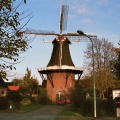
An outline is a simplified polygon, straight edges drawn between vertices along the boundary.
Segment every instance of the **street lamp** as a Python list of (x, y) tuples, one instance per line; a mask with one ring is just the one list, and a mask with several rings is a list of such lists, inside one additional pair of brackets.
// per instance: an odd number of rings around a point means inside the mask
[(93, 64), (93, 82), (94, 96), (94, 120), (96, 117), (96, 90), (95, 81), (96, 83), (95, 79), (95, 75), (94, 62), (94, 49), (93, 40), (87, 35), (82, 31), (81, 30), (77, 30), (77, 33), (81, 35), (81, 36), (85, 36), (85, 37), (89, 38), (90, 42), (91, 40), (92, 46), (92, 50)]

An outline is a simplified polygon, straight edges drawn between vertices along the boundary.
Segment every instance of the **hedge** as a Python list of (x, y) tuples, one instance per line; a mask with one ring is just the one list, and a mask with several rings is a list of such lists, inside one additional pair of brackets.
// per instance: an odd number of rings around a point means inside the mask
[(0, 110), (7, 110), (9, 107), (9, 102), (8, 98), (4, 97), (0, 97)]
[[(116, 101), (114, 100), (105, 100), (97, 99), (96, 102), (96, 111), (97, 117), (98, 117), (105, 116), (103, 117), (108, 116), (115, 116), (116, 114)], [(94, 116), (94, 100), (95, 99), (92, 98), (84, 100), (83, 105), (83, 115), (86, 116)]]

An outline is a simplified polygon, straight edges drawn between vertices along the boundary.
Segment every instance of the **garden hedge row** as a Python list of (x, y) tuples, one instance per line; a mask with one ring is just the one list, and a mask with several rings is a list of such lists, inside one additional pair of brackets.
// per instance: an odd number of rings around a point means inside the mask
[[(105, 100), (97, 99), (96, 102), (96, 113), (98, 117), (101, 116), (115, 116), (116, 114), (116, 101), (114, 100)], [(89, 99), (84, 100), (83, 105), (83, 115), (86, 116), (94, 116), (94, 100), (91, 98)]]
[(9, 108), (9, 102), (8, 98), (4, 97), (0, 97), (0, 110), (5, 110)]

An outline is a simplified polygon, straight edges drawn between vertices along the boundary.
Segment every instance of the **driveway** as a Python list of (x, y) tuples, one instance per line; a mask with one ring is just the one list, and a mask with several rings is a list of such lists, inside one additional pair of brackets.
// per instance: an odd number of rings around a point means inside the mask
[(49, 106), (35, 110), (30, 112), (24, 113), (0, 113), (0, 120), (54, 120), (54, 119), (58, 113), (67, 107), (68, 106), (63, 106), (49, 105)]

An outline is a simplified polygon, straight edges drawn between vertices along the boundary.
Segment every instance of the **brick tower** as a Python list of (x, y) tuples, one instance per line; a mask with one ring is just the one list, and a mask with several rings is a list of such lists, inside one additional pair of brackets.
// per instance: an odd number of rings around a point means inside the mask
[[(51, 99), (49, 100), (55, 101), (59, 98), (63, 96), (64, 96), (69, 93), (69, 89), (72, 88), (74, 88), (78, 81), (79, 81), (81, 76), (83, 72), (80, 68), (77, 68), (75, 67), (71, 58), (69, 47), (70, 42), (71, 43), (67, 38), (68, 37), (62, 36), (57, 36), (53, 41), (53, 49), (52, 53), (51, 58), (47, 66), (48, 67), (43, 68), (39, 68), (38, 71), (39, 72), (42, 79), (43, 80), (42, 85), (42, 86), (46, 87), (48, 96)], [(75, 74), (79, 75), (78, 76), (77, 82), (76, 82), (75, 78)]]

